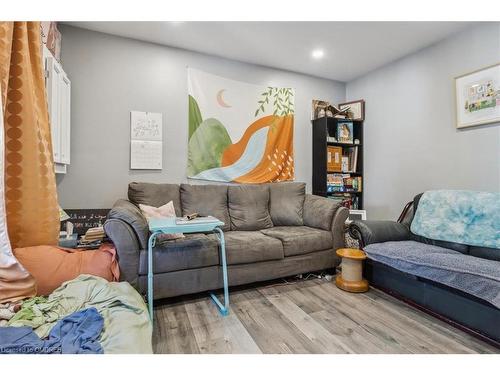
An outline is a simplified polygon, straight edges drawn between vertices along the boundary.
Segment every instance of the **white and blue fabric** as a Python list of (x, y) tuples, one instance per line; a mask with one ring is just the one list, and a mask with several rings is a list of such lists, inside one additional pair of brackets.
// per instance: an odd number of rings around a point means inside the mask
[(448, 190), (425, 191), (420, 200), (411, 227), (412, 233), (434, 240), (439, 240), (475, 246), (486, 247), (500, 249), (500, 192), (484, 192)]

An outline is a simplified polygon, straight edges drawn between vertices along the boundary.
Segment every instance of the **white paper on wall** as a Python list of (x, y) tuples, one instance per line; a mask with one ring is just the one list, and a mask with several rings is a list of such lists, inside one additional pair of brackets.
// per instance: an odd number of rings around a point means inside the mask
[(162, 113), (157, 113), (147, 112), (131, 111), (131, 146), (130, 169), (162, 169)]
[(131, 140), (131, 162), (130, 169), (162, 169), (162, 141), (151, 141)]

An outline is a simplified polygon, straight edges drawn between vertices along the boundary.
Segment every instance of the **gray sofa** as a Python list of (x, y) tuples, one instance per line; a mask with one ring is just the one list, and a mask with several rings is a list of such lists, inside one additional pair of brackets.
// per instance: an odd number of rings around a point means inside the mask
[[(337, 265), (336, 249), (344, 246), (344, 224), (349, 211), (328, 199), (305, 193), (305, 183), (283, 183), (252, 185), (206, 185), (134, 183), (129, 184), (128, 195), (129, 200), (118, 200), (112, 208), (104, 225), (105, 232), (113, 242), (117, 250), (122, 280), (126, 280), (142, 293), (147, 291), (147, 243), (149, 234), (147, 221), (138, 207), (138, 203), (157, 207), (173, 201), (177, 216), (197, 212), (203, 215), (212, 215), (224, 222), (229, 285), (234, 286), (331, 268)], [(185, 238), (160, 242), (154, 247), (154, 298), (158, 299), (222, 288), (222, 275), (218, 241), (213, 233), (186, 234)]]

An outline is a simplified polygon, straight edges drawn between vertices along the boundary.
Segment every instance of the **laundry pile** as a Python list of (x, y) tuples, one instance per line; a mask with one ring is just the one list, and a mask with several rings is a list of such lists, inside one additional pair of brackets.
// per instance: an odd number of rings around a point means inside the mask
[(143, 298), (127, 282), (110, 282), (100, 277), (89, 275), (82, 275), (65, 283), (47, 297), (33, 297), (22, 302), (20, 306), (6, 309), (11, 312), (9, 320), (0, 329), (0, 353), (20, 353), (24, 354), (35, 353), (152, 353), (152, 327)]
[(0, 353), (5, 354), (51, 354), (55, 353), (68, 354), (93, 354), (104, 353), (98, 339), (103, 328), (103, 318), (95, 308), (90, 308), (73, 313), (57, 322), (55, 326), (51, 329), (47, 338), (43, 340), (34, 332), (32, 327), (25, 326), (19, 327), (4, 327), (0, 328)]
[(15, 314), (21, 307), (21, 303), (17, 302), (13, 303), (10, 303), (0, 304), (0, 327), (7, 325), (7, 323)]

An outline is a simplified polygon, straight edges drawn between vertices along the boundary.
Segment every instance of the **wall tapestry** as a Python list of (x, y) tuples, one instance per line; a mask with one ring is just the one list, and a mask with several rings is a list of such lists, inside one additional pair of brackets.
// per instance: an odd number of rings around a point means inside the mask
[(192, 69), (188, 69), (189, 131), (187, 177), (195, 179), (244, 183), (261, 183), (294, 180), (293, 138), (294, 116), (294, 91), (290, 88), (266, 87), (232, 80)]

